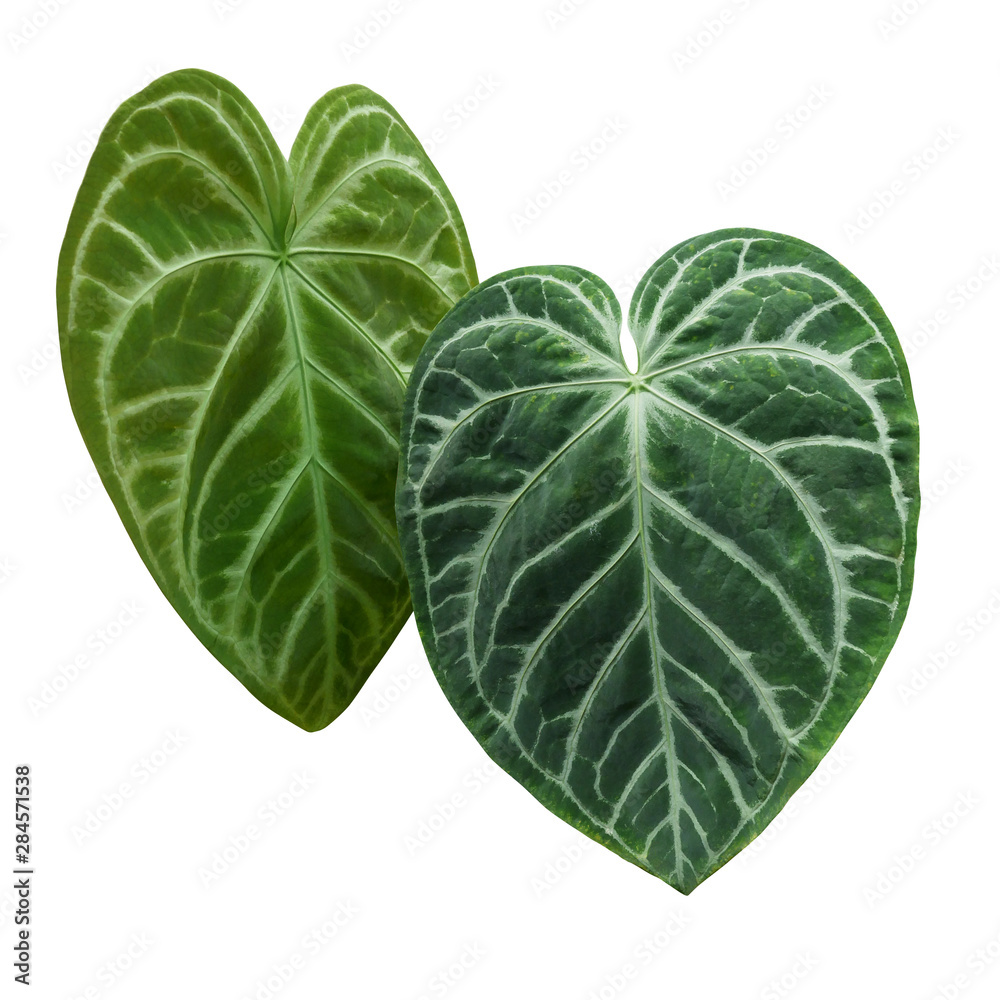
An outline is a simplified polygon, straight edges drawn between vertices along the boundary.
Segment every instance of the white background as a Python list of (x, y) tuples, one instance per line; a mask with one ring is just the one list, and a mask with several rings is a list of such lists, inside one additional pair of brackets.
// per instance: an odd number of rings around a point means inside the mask
[[(998, 731), (1000, 578), (997, 526), (998, 84), (1000, 15), (991, 0), (908, 0), (893, 18), (892, 0), (646, 3), (604, 0), (560, 1), (320, 0), (6, 0), (0, 15), (4, 152), (0, 165), (0, 275), (4, 313), (0, 351), (0, 615), (2, 619), (0, 802), (12, 795), (15, 763), (34, 766), (34, 995), (49, 998), (483, 997), (904, 998), (996, 997), (1000, 988)], [(306, 735), (259, 705), (193, 638), (150, 579), (100, 485), (70, 414), (56, 351), (55, 272), (60, 241), (93, 140), (116, 105), (159, 73), (192, 65), (228, 77), (259, 106), (286, 152), (309, 105), (331, 87), (362, 81), (390, 100), (426, 142), (464, 214), (482, 277), (526, 264), (579, 264), (604, 276), (625, 300), (647, 264), (675, 242), (736, 224), (789, 232), (831, 251), (874, 290), (905, 344), (921, 421), (923, 506), (914, 597), (903, 632), (876, 685), (830, 756), (761, 839), (687, 898), (576, 834), (489, 761), (449, 708), (426, 664), (412, 620), (348, 712), (324, 732)], [(0, 885), (3, 996), (13, 975), (10, 881)], [(0, 804), (0, 873), (13, 867), (12, 809)], [(237, 859), (211, 884), (198, 874), (226, 852)], [(72, 681), (57, 680), (80, 653), (89, 663)]]

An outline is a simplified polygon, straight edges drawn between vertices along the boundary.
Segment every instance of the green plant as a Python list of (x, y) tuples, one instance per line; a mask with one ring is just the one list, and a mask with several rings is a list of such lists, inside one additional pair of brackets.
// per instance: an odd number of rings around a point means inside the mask
[(595, 840), (686, 893), (731, 859), (769, 823), (828, 751), (869, 690), (899, 632), (911, 595), (918, 509), (918, 426), (905, 361), (891, 325), (869, 290), (826, 253), (795, 238), (749, 229), (723, 230), (677, 245), (650, 268), (635, 290), (628, 318), (639, 361), (632, 371), (621, 354), (621, 308), (608, 286), (592, 273), (565, 266), (511, 270), (479, 285), (463, 222), (446, 187), (410, 130), (386, 102), (360, 85), (334, 89), (310, 109), (287, 162), (247, 97), (220, 77), (192, 69), (162, 77), (119, 108), (100, 137), (72, 212), (59, 262), (57, 293), (63, 365), (73, 411), (103, 481), (136, 547), (164, 593), (205, 646), (267, 706), (309, 731), (324, 727), (353, 700), (413, 607), (430, 663), (454, 708), (491, 757), (553, 811)]
[(918, 506), (918, 430), (905, 361), (889, 321), (869, 291), (829, 255), (797, 239), (756, 230), (726, 230), (680, 244), (656, 262), (639, 283), (628, 316), (638, 353), (638, 371), (629, 372), (619, 347), (621, 310), (610, 288), (595, 275), (572, 267), (527, 268), (499, 274), (471, 291), (439, 324), (420, 355), (406, 394), (397, 516), (418, 626), (431, 664), (453, 707), (493, 759), (555, 813), (623, 857), (688, 893), (762, 831), (827, 752), (870, 688), (900, 629), (911, 592)]
[(330, 92), (309, 111), (287, 162), (256, 109), (234, 85), (205, 71), (187, 70), (164, 76), (120, 106), (101, 135), (73, 209), (59, 261), (57, 292), (62, 362), (74, 415), (108, 492), (140, 554), (165, 595), (200, 640), (262, 703), (307, 730), (321, 729), (347, 707), (410, 613), (410, 603), (393, 516), (399, 425), (405, 381), (427, 336), (450, 306), (476, 283), (474, 263), (461, 217), (447, 189), (415, 137), (391, 106), (363, 86), (346, 86)]

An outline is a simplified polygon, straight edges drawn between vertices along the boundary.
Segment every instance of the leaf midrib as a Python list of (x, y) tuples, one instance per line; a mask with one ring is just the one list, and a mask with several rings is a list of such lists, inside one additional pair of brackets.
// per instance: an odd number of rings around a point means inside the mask
[[(642, 441), (639, 415), (640, 407), (640, 393), (632, 393), (636, 488), (635, 487), (637, 527), (644, 573), (644, 588), (650, 645), (652, 653), (658, 705), (663, 732), (664, 743), (670, 745), (667, 760), (668, 779), (670, 788), (670, 817), (673, 821), (675, 874), (683, 881), (683, 870), (679, 804), (681, 800), (679, 777), (677, 769), (677, 751), (663, 686), (663, 673), (659, 657), (659, 647), (652, 594), (650, 561), (645, 534), (645, 498), (640, 486), (644, 481), (642, 469)], [(644, 854), (648, 854), (653, 834), (646, 844)]]
[[(711, 429), (727, 433), (734, 442), (748, 449), (772, 467), (791, 490), (795, 492), (784, 473), (773, 461), (740, 436), (730, 434), (723, 428), (694, 411), (690, 411), (653, 389), (641, 375), (629, 375), (630, 385), (610, 406), (606, 407), (579, 432), (572, 437), (513, 497), (492, 534), (481, 561), (476, 581), (470, 591), (474, 596), (478, 594), (487, 557), (509, 512), (550, 466), (564, 456), (569, 447), (578, 443), (598, 423), (608, 418), (631, 398), (635, 407), (634, 420), (638, 422), (639, 403), (643, 395), (647, 393), (662, 403), (672, 406), (684, 415), (700, 421)], [(775, 732), (783, 744), (782, 761), (793, 744), (801, 741), (819, 714), (819, 710), (792, 733), (780, 722), (775, 714), (776, 708), (768, 701), (756, 678), (746, 676), (757, 690), (763, 708), (770, 717)], [(641, 471), (640, 440), (637, 429), (635, 435), (635, 458), (637, 474), (636, 496), (640, 495), (647, 483)], [(839, 631), (837, 651), (831, 656), (827, 655), (821, 658), (828, 671), (827, 686), (830, 687), (838, 671), (836, 661), (839, 654)], [(526, 678), (527, 670), (522, 670), (511, 703), (511, 711), (506, 714), (505, 721), (512, 723), (513, 710), (519, 702), (519, 695)], [(648, 553), (646, 553), (641, 514), (639, 536), (643, 545), (643, 562), (646, 572), (646, 586), (647, 602), (650, 601)], [(656, 674), (660, 705), (667, 706), (667, 700), (663, 692), (661, 673), (657, 667)], [(542, 387), (529, 387), (525, 392), (574, 387), (574, 382)], [(819, 522), (813, 522), (813, 532), (820, 535), (826, 547), (830, 544)], [(656, 650), (655, 623), (650, 619), (651, 644)], [(663, 721), (665, 735), (669, 734), (669, 722)], [(613, 384), (613, 380), (597, 380), (599, 384), (609, 383)], [(637, 503), (641, 509), (644, 504), (640, 498)]]
[[(321, 570), (321, 579), (332, 589), (332, 582), (336, 577), (329, 521), (324, 515), (327, 506), (319, 473), (320, 462), (311, 389), (308, 376), (305, 346), (302, 337), (285, 267), (280, 265), (282, 287), (299, 368), (306, 443), (307, 459), (312, 480), (315, 514), (320, 542), (317, 547)], [(327, 634), (328, 649), (335, 649), (336, 625), (333, 596), (331, 592), (324, 603), (324, 622)]]

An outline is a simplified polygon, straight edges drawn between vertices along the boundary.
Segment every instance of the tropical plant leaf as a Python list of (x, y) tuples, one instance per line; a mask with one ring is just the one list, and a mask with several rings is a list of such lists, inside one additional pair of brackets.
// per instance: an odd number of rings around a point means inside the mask
[(619, 346), (621, 311), (609, 287), (594, 275), (573, 267), (530, 268), (502, 273), (474, 289), (442, 321), (422, 352), (406, 394), (397, 516), (418, 624), (431, 664), (452, 705), (489, 754), (549, 808), (581, 831), (686, 893), (735, 855), (766, 826), (831, 746), (866, 694), (896, 638), (910, 597), (918, 507), (917, 422), (904, 360), (890, 323), (869, 291), (832, 257), (798, 239), (754, 230), (727, 230), (699, 237), (672, 249), (649, 269), (634, 293), (628, 322), (638, 349), (638, 372), (628, 371)]
[(260, 115), (240, 91), (214, 74), (188, 69), (162, 77), (119, 107), (100, 137), (71, 215), (59, 262), (57, 294), (62, 360), (72, 408), (90, 453), (135, 546), (166, 596), (202, 642), (263, 703), (308, 731), (324, 727), (346, 707), (390, 644), (411, 610), (392, 511), (404, 383), (430, 330), (477, 278), (463, 223), (446, 187), (413, 134), (384, 100), (360, 85), (332, 90), (311, 109), (286, 162)]

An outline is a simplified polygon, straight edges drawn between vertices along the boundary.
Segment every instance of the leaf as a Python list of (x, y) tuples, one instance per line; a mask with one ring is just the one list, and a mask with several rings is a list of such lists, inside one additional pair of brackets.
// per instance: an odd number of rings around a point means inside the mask
[(638, 372), (629, 373), (619, 348), (620, 308), (607, 284), (573, 267), (526, 268), (501, 274), (476, 287), (445, 318), (425, 345), (406, 392), (397, 516), (417, 621), (432, 666), (450, 702), (490, 756), (550, 809), (590, 837), (687, 894), (758, 835), (827, 752), (866, 694), (898, 634), (911, 592), (918, 502), (917, 425), (902, 349), (872, 293), (824, 252), (793, 238), (755, 230), (727, 230), (700, 237), (668, 251), (641, 279), (628, 318), (638, 349)]
[(204, 71), (186, 70), (163, 76), (121, 106), (102, 133), (77, 197), (60, 256), (57, 288), (61, 352), (71, 406), (98, 471), (139, 553), (165, 595), (206, 647), (264, 704), (308, 731), (324, 727), (348, 705), (407, 619), (411, 606), (392, 512), (404, 383), (428, 334), (454, 301), (475, 284), (475, 269), (463, 223), (448, 190), (411, 131), (383, 99), (360, 85), (332, 90), (310, 110), (287, 162), (258, 112), (232, 84)]

